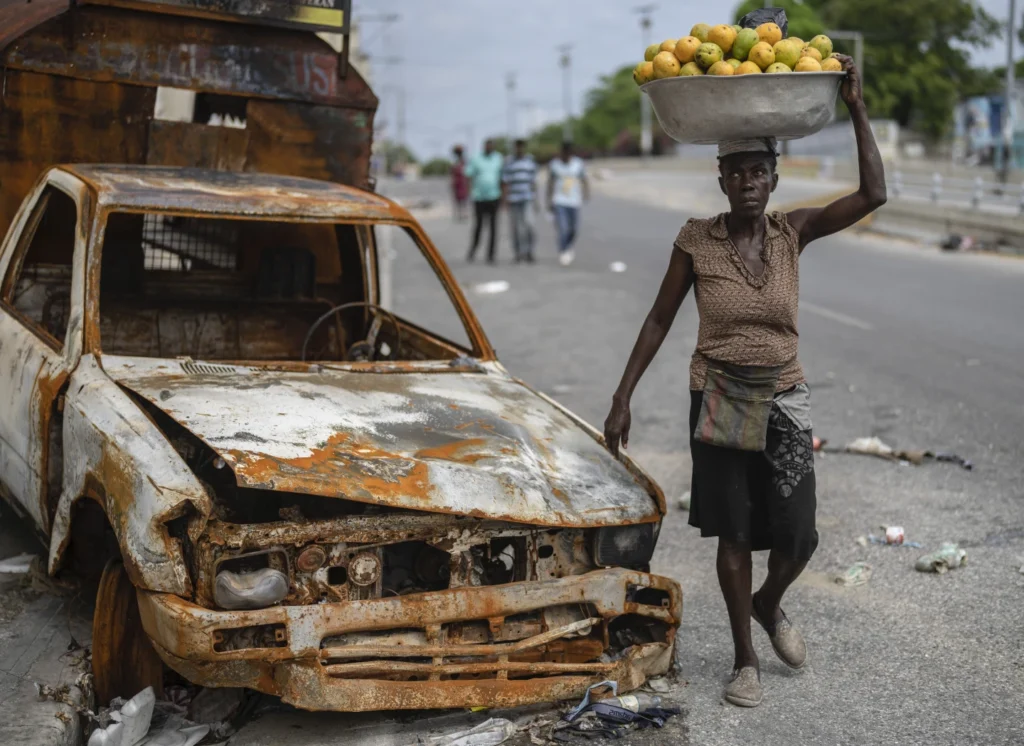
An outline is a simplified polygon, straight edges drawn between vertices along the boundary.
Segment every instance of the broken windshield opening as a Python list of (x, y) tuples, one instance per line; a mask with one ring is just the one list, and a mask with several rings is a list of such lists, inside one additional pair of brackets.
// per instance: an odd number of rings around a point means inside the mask
[[(440, 278), (415, 243), (398, 247), (401, 257), (388, 257), (387, 268), (401, 273), (397, 283), (394, 271), (386, 279), (405, 298), (406, 280), (414, 285), (415, 303), (392, 310), (390, 301), (377, 300), (369, 230), (356, 224), (244, 220), (151, 212), (110, 214), (106, 225), (102, 250), (99, 306), (101, 343), (104, 353), (130, 356), (235, 361), (311, 361), (335, 362), (452, 360), (472, 350), (467, 331)], [(435, 330), (431, 319), (456, 320)], [(427, 272), (406, 272), (411, 266)]]

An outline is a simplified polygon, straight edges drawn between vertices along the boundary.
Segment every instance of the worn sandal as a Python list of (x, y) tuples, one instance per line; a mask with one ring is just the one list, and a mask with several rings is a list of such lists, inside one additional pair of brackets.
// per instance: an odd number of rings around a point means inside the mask
[(803, 636), (792, 624), (784, 612), (780, 621), (767, 625), (761, 618), (757, 609), (756, 595), (752, 599), (752, 618), (759, 623), (766, 632), (778, 657), (790, 668), (799, 669), (805, 665), (807, 655), (805, 642)]
[(743, 707), (756, 707), (761, 703), (763, 696), (763, 691), (758, 671), (754, 666), (746, 666), (735, 671), (732, 679), (725, 689), (724, 699), (732, 704)]

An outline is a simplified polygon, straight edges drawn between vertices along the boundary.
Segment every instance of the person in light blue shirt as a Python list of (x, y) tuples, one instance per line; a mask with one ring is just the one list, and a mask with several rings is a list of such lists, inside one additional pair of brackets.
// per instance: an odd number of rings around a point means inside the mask
[(495, 151), (492, 140), (486, 140), (483, 152), (471, 158), (465, 174), (471, 181), (471, 197), (474, 203), (474, 225), (472, 242), (467, 258), (470, 263), (474, 260), (480, 237), (484, 219), (489, 221), (489, 240), (487, 262), (493, 264), (495, 260), (497, 215), (502, 195), (502, 176), (504, 165), (504, 159), (500, 152)]

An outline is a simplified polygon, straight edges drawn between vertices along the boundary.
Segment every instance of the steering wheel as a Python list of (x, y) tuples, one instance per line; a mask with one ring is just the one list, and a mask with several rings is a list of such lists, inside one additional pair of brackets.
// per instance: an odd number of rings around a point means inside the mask
[(383, 323), (382, 319), (386, 320), (393, 326), (396, 336), (396, 345), (395, 350), (388, 353), (388, 358), (395, 351), (401, 349), (401, 327), (393, 313), (376, 304), (366, 301), (356, 301), (339, 305), (331, 309), (318, 318), (310, 327), (303, 342), (301, 357), (303, 363), (307, 358), (307, 349), (313, 335), (323, 322), (342, 311), (357, 307), (362, 307), (374, 313), (374, 319), (370, 326), (366, 339), (357, 342), (350, 346), (345, 353), (345, 361), (362, 360), (373, 361), (377, 353), (377, 338)]

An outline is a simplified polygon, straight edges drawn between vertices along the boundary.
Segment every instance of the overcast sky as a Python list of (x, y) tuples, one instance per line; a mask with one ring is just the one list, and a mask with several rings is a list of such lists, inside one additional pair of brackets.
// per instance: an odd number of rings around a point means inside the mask
[[(704, 0), (440, 0), (354, 0), (355, 19), (364, 18), (361, 42), (371, 57), (372, 84), (382, 100), (380, 115), (395, 135), (400, 89), (405, 90), (406, 140), (421, 159), (447, 153), (453, 143), (472, 141), (472, 151), (485, 136), (504, 133), (508, 128), (507, 74), (516, 73), (517, 125), (520, 133), (563, 116), (562, 76), (557, 46), (573, 44), (571, 83), (573, 112), (579, 114), (583, 96), (601, 76), (642, 57), (643, 46), (638, 16), (632, 8), (651, 2), (659, 5), (653, 13), (652, 40), (684, 35), (696, 22), (729, 22), (722, 14), (723, 3)], [(1005, 59), (1005, 40), (975, 55), (981, 65), (1002, 65)], [(1009, 0), (977, 0), (1000, 21), (1007, 17)], [(398, 23), (386, 24), (371, 19), (386, 12), (402, 15)]]

